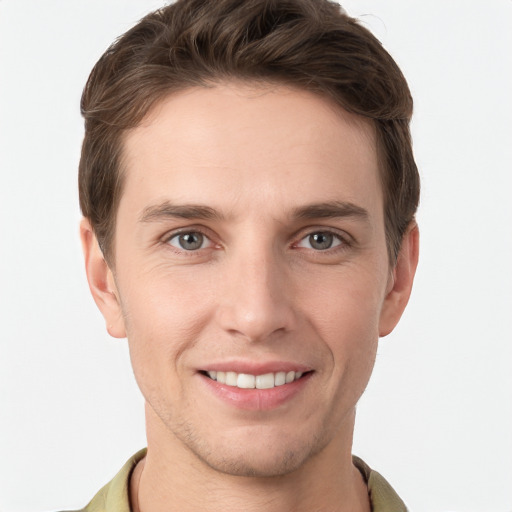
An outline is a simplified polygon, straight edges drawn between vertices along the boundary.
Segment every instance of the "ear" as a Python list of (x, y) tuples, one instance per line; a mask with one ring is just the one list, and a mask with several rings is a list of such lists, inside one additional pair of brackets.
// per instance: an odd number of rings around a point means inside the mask
[(409, 226), (403, 238), (400, 251), (394, 268), (391, 274), (387, 292), (381, 312), (379, 324), (379, 336), (383, 337), (391, 333), (397, 324), (408, 302), (412, 288), (414, 278), (418, 262), (419, 252), (419, 232), (417, 224), (414, 220)]
[(111, 336), (118, 338), (122, 338), (126, 337), (125, 326), (119, 299), (119, 295), (116, 287), (113, 274), (105, 260), (96, 238), (89, 220), (84, 218), (80, 224), (80, 234), (85, 262), (86, 273), (91, 293), (106, 322), (107, 330)]

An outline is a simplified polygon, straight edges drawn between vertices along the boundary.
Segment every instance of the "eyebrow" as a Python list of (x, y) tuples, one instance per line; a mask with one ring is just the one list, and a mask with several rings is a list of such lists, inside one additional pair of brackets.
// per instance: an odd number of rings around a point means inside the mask
[(342, 218), (350, 217), (354, 218), (358, 218), (365, 221), (369, 221), (369, 214), (367, 210), (353, 203), (340, 201), (331, 201), (333, 202), (317, 203), (295, 209), (293, 213), (293, 217), (300, 219)]
[[(213, 208), (202, 205), (175, 205), (168, 201), (164, 201), (163, 203), (145, 208), (142, 213), (139, 220), (141, 222), (157, 222), (172, 218), (207, 220), (224, 220), (225, 218), (221, 213)], [(313, 219), (342, 218), (352, 217), (367, 221), (370, 218), (367, 210), (350, 202), (333, 201), (331, 202), (315, 203), (294, 209), (292, 213), (292, 218), (303, 220)]]
[(223, 216), (216, 210), (210, 207), (201, 205), (175, 205), (167, 201), (163, 202), (163, 203), (145, 208), (142, 213), (139, 220), (141, 222), (148, 222), (161, 221), (172, 218), (210, 220), (214, 219), (218, 220), (222, 220)]

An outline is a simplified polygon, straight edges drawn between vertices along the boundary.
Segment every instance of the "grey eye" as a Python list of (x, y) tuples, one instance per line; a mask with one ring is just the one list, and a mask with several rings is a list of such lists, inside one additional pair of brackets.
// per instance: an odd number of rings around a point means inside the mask
[(192, 251), (200, 249), (205, 247), (209, 240), (202, 233), (198, 232), (187, 232), (185, 233), (181, 233), (174, 236), (170, 239), (168, 243), (174, 247), (188, 251)]
[(340, 238), (332, 233), (326, 232), (316, 232), (310, 234), (304, 238), (299, 242), (298, 247), (313, 249), (319, 251), (326, 250), (332, 248), (341, 244), (342, 242)]
[(316, 233), (309, 236), (309, 242), (312, 248), (319, 250), (325, 250), (331, 247), (333, 242), (333, 238), (334, 238), (332, 234), (324, 233)]

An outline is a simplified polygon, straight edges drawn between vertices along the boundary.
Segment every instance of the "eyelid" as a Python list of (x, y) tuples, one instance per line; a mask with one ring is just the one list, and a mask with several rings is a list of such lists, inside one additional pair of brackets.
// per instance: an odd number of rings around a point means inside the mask
[[(339, 236), (335, 234), (323, 231), (325, 232), (312, 232), (311, 234), (307, 235), (299, 240), (296, 246), (302, 248), (309, 249), (321, 252), (326, 252), (341, 246), (345, 246), (346, 242)], [(333, 245), (325, 249), (316, 249), (313, 247), (308, 247), (300, 244), (306, 243), (312, 235), (321, 233), (327, 235), (331, 235), (333, 238)]]
[[(192, 255), (206, 249), (210, 249), (220, 245), (214, 240), (215, 238), (214, 234), (208, 229), (202, 226), (192, 225), (173, 229), (165, 233), (160, 239), (161, 243), (170, 247), (174, 250), (178, 252), (187, 253), (188, 255)], [(200, 249), (189, 251), (173, 246), (169, 243), (172, 239), (179, 236), (188, 233), (198, 233), (207, 239), (210, 243), (208, 247), (204, 247)]]
[(183, 225), (169, 229), (160, 237), (162, 241), (166, 241), (177, 235), (185, 233), (200, 233), (211, 239), (215, 236), (210, 229), (202, 225), (193, 224), (191, 225)]
[[(309, 226), (309, 227), (301, 229), (294, 238), (296, 241), (291, 245), (295, 246), (299, 246), (297, 245), (306, 238), (314, 234), (318, 233), (322, 233), (332, 235), (342, 242), (340, 245), (347, 246), (352, 246), (355, 242), (354, 238), (350, 234), (345, 231), (338, 229), (330, 227), (324, 226)], [(333, 248), (333, 249), (340, 246), (338, 245)], [(329, 250), (328, 248), (325, 252)]]
[[(209, 237), (197, 231), (184, 232), (175, 234), (168, 239), (167, 243), (176, 249), (181, 251), (182, 250), (186, 252), (196, 252), (200, 250), (209, 248), (213, 244)], [(183, 247), (179, 247), (178, 245), (174, 245), (173, 240), (179, 240), (182, 235), (187, 235), (189, 234), (196, 234), (201, 236), (201, 246), (196, 249), (190, 249), (188, 250)]]
[[(184, 226), (170, 230), (160, 237), (160, 242), (174, 250), (192, 255), (207, 249), (216, 248), (220, 248), (222, 244), (215, 239), (219, 238), (210, 229), (200, 225), (191, 225), (189, 226)], [(332, 235), (342, 243), (323, 251), (315, 250), (315, 252), (323, 252), (327, 253), (337, 249), (339, 250), (353, 246), (356, 242), (352, 235), (343, 230), (327, 226), (318, 225), (301, 228), (299, 232), (293, 235), (293, 241), (290, 246), (295, 248), (306, 238), (316, 233), (323, 233)], [(210, 242), (209, 246), (193, 251), (182, 250), (169, 244), (169, 241), (175, 237), (188, 233), (200, 233)]]

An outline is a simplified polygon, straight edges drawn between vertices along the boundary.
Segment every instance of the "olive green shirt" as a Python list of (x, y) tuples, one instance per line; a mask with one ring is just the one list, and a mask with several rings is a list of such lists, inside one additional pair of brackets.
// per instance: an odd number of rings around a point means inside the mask
[[(130, 458), (113, 480), (101, 489), (87, 506), (79, 512), (131, 512), (129, 496), (129, 486), (131, 473), (137, 464), (146, 454), (145, 448)], [(367, 483), (372, 508), (372, 512), (407, 512), (406, 506), (386, 480), (377, 472), (372, 470), (360, 459), (354, 456), (353, 461), (355, 465), (359, 470)]]

